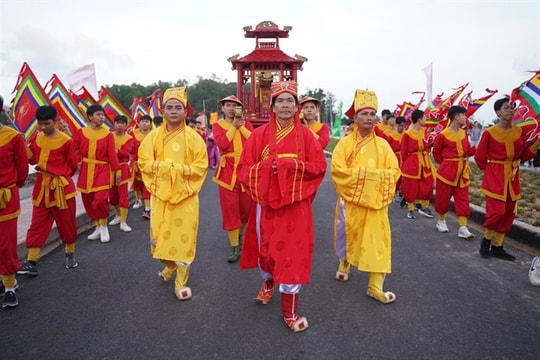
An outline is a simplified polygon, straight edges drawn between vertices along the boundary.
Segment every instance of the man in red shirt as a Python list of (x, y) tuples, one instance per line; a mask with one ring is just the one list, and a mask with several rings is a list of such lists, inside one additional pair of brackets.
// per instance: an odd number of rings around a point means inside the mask
[[(16, 272), (19, 270), (20, 266), (17, 254), (17, 227), (18, 217), (21, 211), (20, 207), (19, 188), (23, 186), (28, 174), (28, 169), (27, 154), (24, 139), (18, 132), (0, 123), (0, 168), (0, 232), (2, 235), (0, 238), (0, 274), (2, 281), (0, 288), (0, 296), (4, 296), (2, 303), (2, 308), (10, 308), (18, 306), (18, 301), (16, 293), (16, 289), (19, 287), (16, 280)], [(0, 109), (3, 109), (3, 98), (0, 96)]]
[(100, 239), (102, 243), (110, 242), (110, 237), (107, 225), (107, 219), (109, 215), (109, 190), (113, 184), (119, 185), (121, 178), (120, 166), (116, 154), (115, 144), (113, 135), (107, 127), (103, 125), (105, 117), (104, 108), (100, 105), (90, 105), (87, 110), (87, 114), (89, 121), (89, 126), (79, 129), (74, 136), (75, 146), (82, 161), (77, 183), (77, 190), (81, 192), (82, 201), (87, 214), (96, 224), (95, 231), (87, 237), (90, 241)]
[[(223, 222), (222, 223), (223, 229), (227, 232), (230, 245), (232, 249), (231, 254), (227, 257), (228, 262), (236, 262), (240, 257), (240, 239), (250, 214), (253, 202), (238, 179), (237, 168), (244, 145), (253, 130), (252, 125), (243, 118), (243, 105), (236, 96), (232, 95), (219, 100), (218, 105), (224, 114), (224, 118), (218, 121), (212, 128), (215, 142), (219, 149), (221, 156), (220, 162), (215, 172), (213, 179), (219, 186), (219, 196)], [(236, 115), (237, 106), (242, 110), (240, 114)]]
[(460, 106), (451, 106), (447, 113), (450, 120), (450, 125), (436, 136), (432, 152), (434, 159), (439, 165), (436, 172), (436, 186), (435, 209), (438, 214), (438, 220), (435, 226), (439, 232), (445, 233), (449, 231), (446, 222), (446, 214), (448, 211), (451, 197), (454, 197), (454, 204), (459, 226), (458, 233), (458, 237), (465, 239), (470, 239), (474, 237), (467, 227), (467, 219), (470, 214), (469, 193), (470, 176), (469, 157), (474, 155), (476, 148), (470, 145), (468, 136), (466, 132), (463, 128), (466, 124), (467, 120), (465, 108)]
[(38, 171), (32, 195), (32, 201), (33, 207), (30, 227), (27, 232), (26, 245), (28, 251), (27, 260), (22, 263), (18, 274), (33, 276), (38, 276), (37, 262), (39, 261), (41, 249), (48, 237), (54, 221), (55, 221), (61, 241), (65, 244), (65, 267), (69, 269), (77, 267), (78, 263), (75, 259), (74, 255), (77, 236), (76, 213), (76, 188), (72, 177), (79, 165), (72, 138), (57, 129), (57, 110), (52, 106), (40, 106), (36, 112), (36, 117), (41, 131), (28, 146), (30, 154), (29, 164), (35, 165), (35, 170)]
[(475, 160), (480, 169), (484, 171), (481, 191), (486, 197), (486, 211), (483, 225), (485, 229), (484, 235), (479, 252), (481, 256), (485, 258), (494, 257), (514, 262), (515, 257), (504, 250), (503, 245), (505, 234), (510, 230), (517, 211), (517, 200), (521, 197), (519, 167), (520, 161), (526, 161), (535, 157), (540, 144), (540, 137), (532, 145), (527, 142), (521, 128), (513, 125), (514, 109), (508, 97), (496, 101), (493, 108), (499, 119), (498, 123), (488, 128), (482, 135), (475, 154)]

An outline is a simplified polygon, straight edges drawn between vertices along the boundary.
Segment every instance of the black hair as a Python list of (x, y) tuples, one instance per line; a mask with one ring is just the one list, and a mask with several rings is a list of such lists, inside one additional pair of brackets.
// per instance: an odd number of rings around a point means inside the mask
[(503, 97), (503, 98), (496, 100), (494, 104), (494, 111), (496, 112), (500, 110), (505, 103), (509, 103), (510, 101), (509, 97)]
[[(275, 104), (275, 102), (277, 98), (277, 96), (273, 97), (272, 96), (271, 102), (271, 106), (274, 106)], [(298, 105), (299, 103), (299, 101), (296, 95), (292, 94), (290, 94), (294, 97), (295, 101), (295, 105)]]
[(390, 110), (388, 109), (384, 109), (381, 114), (382, 116), (386, 115), (390, 115), (392, 114)]
[(163, 117), (161, 116), (155, 116), (152, 121), (153, 121), (154, 124), (159, 126), (160, 125), (161, 125), (163, 121)]
[(91, 116), (95, 113), (99, 111), (100, 111), (104, 112), (104, 108), (100, 105), (96, 104), (97, 105), (91, 105), (87, 108), (86, 112), (87, 116)]
[(453, 121), (457, 115), (461, 114), (465, 114), (467, 110), (463, 107), (454, 105), (453, 107), (452, 105), (448, 111), (448, 116), (451, 122), (452, 121)]
[(404, 124), (406, 121), (405, 117), (401, 116), (397, 116), (399, 117), (396, 117), (395, 121), (396, 125), (400, 124)]
[(48, 106), (40, 106), (36, 111), (35, 116), (37, 120), (45, 121), (50, 120), (56, 121), (57, 115), (57, 110), (52, 106), (46, 105)]
[(116, 123), (119, 122), (117, 123), (122, 123), (127, 124), (128, 122), (128, 120), (126, 116), (122, 115), (118, 115), (114, 118), (114, 122)]
[(412, 123), (414, 124), (424, 116), (424, 111), (417, 109), (412, 112), (411, 117)]
[(152, 122), (152, 119), (150, 115), (144, 114), (146, 115), (142, 115), (139, 119), (139, 122), (145, 120), (150, 121), (148, 122)]

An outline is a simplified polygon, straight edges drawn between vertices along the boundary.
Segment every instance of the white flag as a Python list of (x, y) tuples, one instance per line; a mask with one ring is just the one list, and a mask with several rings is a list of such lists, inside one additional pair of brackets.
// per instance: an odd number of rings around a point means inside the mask
[(88, 64), (74, 70), (67, 75), (68, 85), (71, 90), (77, 94), (82, 88), (84, 86), (94, 99), (98, 99), (99, 95), (98, 91), (94, 64)]
[(428, 105), (432, 103), (432, 98), (433, 78), (433, 65), (432, 61), (429, 65), (422, 69), (426, 76), (426, 89)]

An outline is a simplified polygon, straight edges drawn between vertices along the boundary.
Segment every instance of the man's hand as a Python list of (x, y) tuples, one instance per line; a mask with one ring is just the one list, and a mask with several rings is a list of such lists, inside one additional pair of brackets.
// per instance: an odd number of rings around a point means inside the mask
[(232, 125), (237, 129), (238, 129), (243, 126), (244, 126), (245, 122), (246, 121), (242, 118), (238, 118), (236, 116), (232, 122)]
[(115, 180), (115, 185), (118, 186), (120, 185), (121, 181), (121, 175), (119, 172), (117, 175), (116, 173)]

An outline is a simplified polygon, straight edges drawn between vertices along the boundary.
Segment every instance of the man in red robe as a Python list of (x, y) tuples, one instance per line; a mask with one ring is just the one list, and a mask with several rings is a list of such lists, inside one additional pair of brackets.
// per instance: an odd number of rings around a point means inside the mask
[[(221, 99), (218, 104), (224, 114), (224, 118), (218, 121), (212, 128), (215, 142), (221, 154), (221, 158), (212, 180), (219, 185), (219, 196), (222, 215), (222, 226), (227, 233), (232, 251), (227, 260), (232, 263), (237, 261), (240, 257), (240, 239), (253, 205), (252, 199), (238, 180), (237, 173), (237, 168), (244, 145), (253, 130), (252, 125), (243, 119), (243, 105), (235, 95)], [(240, 113), (236, 114), (236, 107), (240, 107)]]
[(34, 186), (32, 196), (33, 209), (30, 227), (27, 232), (26, 245), (28, 251), (27, 260), (22, 263), (18, 274), (33, 276), (38, 276), (37, 264), (40, 258), (41, 249), (48, 237), (54, 221), (61, 240), (65, 245), (65, 267), (69, 269), (77, 267), (78, 263), (75, 259), (74, 255), (77, 236), (76, 213), (76, 188), (72, 177), (78, 166), (78, 159), (74, 147), (74, 143), (71, 137), (57, 129), (57, 110), (52, 106), (40, 106), (35, 113), (41, 131), (28, 146), (31, 155), (29, 161), (38, 173)]
[(267, 304), (271, 299), (276, 283), (280, 284), (282, 314), (285, 322), (293, 332), (304, 331), (308, 326), (307, 319), (297, 314), (299, 292), (303, 284), (309, 283), (312, 262), (314, 234), (311, 201), (324, 176), (326, 169), (326, 161), (319, 143), (308, 128), (299, 123), (297, 88), (296, 82), (284, 82), (272, 83), (271, 89), (272, 109), (269, 122), (255, 130), (246, 143), (241, 156), (238, 170), (240, 179), (257, 205), (249, 219), (244, 240), (240, 265), (242, 269), (258, 267), (264, 280), (256, 299), (261, 304)]
[[(0, 286), (0, 296), (4, 296), (2, 303), (2, 308), (10, 308), (18, 306), (18, 299), (15, 291), (18, 287), (16, 280), (16, 274), (20, 266), (17, 254), (17, 227), (18, 217), (21, 211), (20, 207), (19, 188), (23, 186), (28, 174), (28, 169), (27, 154), (24, 139), (21, 135), (14, 130), (0, 123), (0, 235), (0, 275), (2, 279)], [(3, 98), (0, 96), (0, 109), (3, 109)]]
[(522, 128), (513, 125), (514, 109), (508, 97), (495, 101), (494, 109), (499, 119), (498, 123), (488, 128), (482, 135), (475, 154), (475, 160), (478, 166), (484, 173), (481, 191), (486, 196), (486, 211), (483, 225), (485, 229), (484, 235), (479, 252), (481, 256), (485, 258), (494, 257), (514, 262), (515, 257), (504, 250), (503, 245), (505, 234), (510, 231), (517, 209), (517, 200), (521, 197), (519, 169), (520, 161), (526, 161), (535, 157), (540, 144), (540, 138), (532, 145), (527, 143)]

